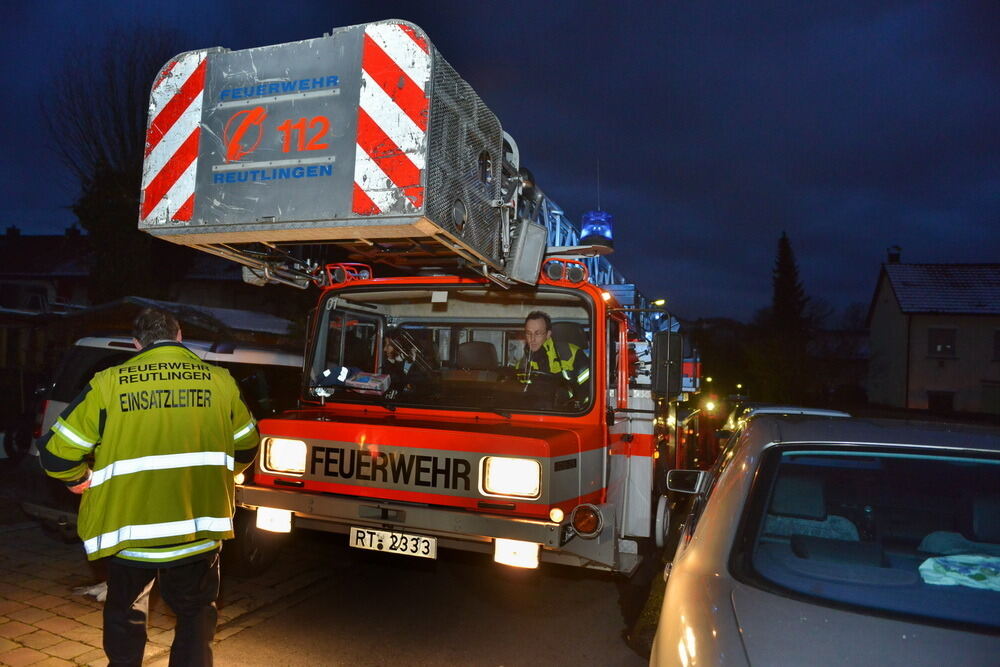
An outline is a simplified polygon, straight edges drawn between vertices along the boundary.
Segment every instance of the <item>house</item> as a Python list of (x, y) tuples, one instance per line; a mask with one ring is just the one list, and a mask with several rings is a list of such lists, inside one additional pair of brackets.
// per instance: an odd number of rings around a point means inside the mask
[(9, 226), (0, 238), (0, 307), (4, 313), (36, 314), (61, 313), (86, 304), (87, 259), (89, 252), (87, 239), (76, 226), (69, 227), (63, 235), (23, 235), (16, 226)]
[[(85, 325), (102, 323), (102, 317), (127, 312), (128, 304), (119, 308), (120, 303), (94, 304), (87, 293), (92, 255), (89, 237), (73, 225), (62, 235), (24, 235), (16, 226), (9, 226), (0, 237), (0, 390), (7, 390), (10, 383), (3, 380), (4, 372), (28, 379), (19, 382), (27, 387), (50, 374), (62, 352)], [(232, 261), (190, 250), (191, 260), (185, 272), (170, 276), (165, 298), (195, 307), (250, 310), (296, 321), (300, 329), (304, 326), (305, 316), (314, 303), (316, 292), (271, 285), (260, 287), (243, 282), (241, 267)]]
[(1000, 264), (905, 264), (900, 262), (898, 248), (891, 248), (887, 263), (883, 264), (868, 315), (871, 356), (868, 374), (868, 398), (871, 403), (894, 407), (928, 410), (937, 413), (961, 412), (1000, 415)]
[[(86, 289), (88, 247), (86, 238), (75, 225), (61, 235), (23, 235), (16, 226), (9, 226), (0, 237), (0, 369), (36, 370), (49, 367), (52, 355), (48, 353), (53, 344), (47, 333), (47, 325), (60, 316), (88, 305)], [(1, 387), (8, 389), (8, 382)]]

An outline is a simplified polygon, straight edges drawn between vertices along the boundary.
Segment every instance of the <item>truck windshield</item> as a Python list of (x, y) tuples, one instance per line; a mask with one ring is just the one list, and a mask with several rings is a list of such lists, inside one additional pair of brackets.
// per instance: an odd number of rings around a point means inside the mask
[[(506, 414), (512, 411), (578, 413), (589, 410), (593, 394), (591, 376), (592, 307), (584, 295), (566, 290), (520, 292), (479, 286), (402, 289), (370, 289), (331, 293), (321, 305), (311, 357), (307, 400), (371, 403), (391, 408), (399, 406), (451, 409), (485, 410)], [(537, 314), (549, 316), (551, 340), (535, 343), (536, 351), (532, 352), (525, 337), (525, 320), (530, 314), (536, 326), (546, 321)]]

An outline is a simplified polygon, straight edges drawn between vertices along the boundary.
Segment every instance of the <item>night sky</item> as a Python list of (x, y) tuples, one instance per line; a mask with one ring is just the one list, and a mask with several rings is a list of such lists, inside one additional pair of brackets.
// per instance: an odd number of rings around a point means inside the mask
[(174, 29), (183, 37), (178, 51), (215, 46), (239, 49), (316, 37), (333, 28), (387, 18), (407, 19), (421, 26), (449, 62), (472, 85), (519, 145), (523, 163), (574, 222), (597, 206), (615, 215), (615, 264), (650, 297), (667, 297), (672, 311), (685, 318), (723, 316), (746, 320), (770, 302), (772, 269), (779, 235), (789, 233), (807, 295), (838, 309), (869, 301), (887, 246), (901, 245), (903, 262), (1000, 262), (1000, 3), (996, 2), (571, 2), (359, 2), (282, 0), (278, 2), (6, 2), (1, 34), (6, 102), (2, 108), (4, 222), (29, 234), (60, 233), (75, 220), (69, 209), (78, 187), (57, 158), (37, 110), (66, 58), (103, 44), (109, 28)]

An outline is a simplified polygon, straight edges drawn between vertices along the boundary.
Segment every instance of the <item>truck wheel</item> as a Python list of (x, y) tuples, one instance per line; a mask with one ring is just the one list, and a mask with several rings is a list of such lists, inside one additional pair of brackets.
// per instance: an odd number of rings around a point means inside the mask
[(225, 542), (222, 554), (224, 572), (241, 577), (253, 577), (262, 573), (273, 564), (286, 540), (288, 535), (261, 530), (256, 527), (256, 512), (237, 508), (234, 518), (234, 539)]

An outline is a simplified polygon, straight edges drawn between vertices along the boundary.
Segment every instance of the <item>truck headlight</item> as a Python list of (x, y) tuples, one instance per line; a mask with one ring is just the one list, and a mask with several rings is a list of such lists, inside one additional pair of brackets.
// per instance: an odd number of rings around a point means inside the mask
[(481, 492), (486, 495), (508, 496), (526, 498), (536, 498), (540, 495), (541, 467), (538, 461), (530, 459), (499, 457), (484, 457), (482, 465), (481, 484)]
[(304, 441), (269, 437), (264, 440), (264, 454), (263, 458), (264, 466), (267, 470), (274, 472), (300, 475), (304, 473), (307, 446)]

